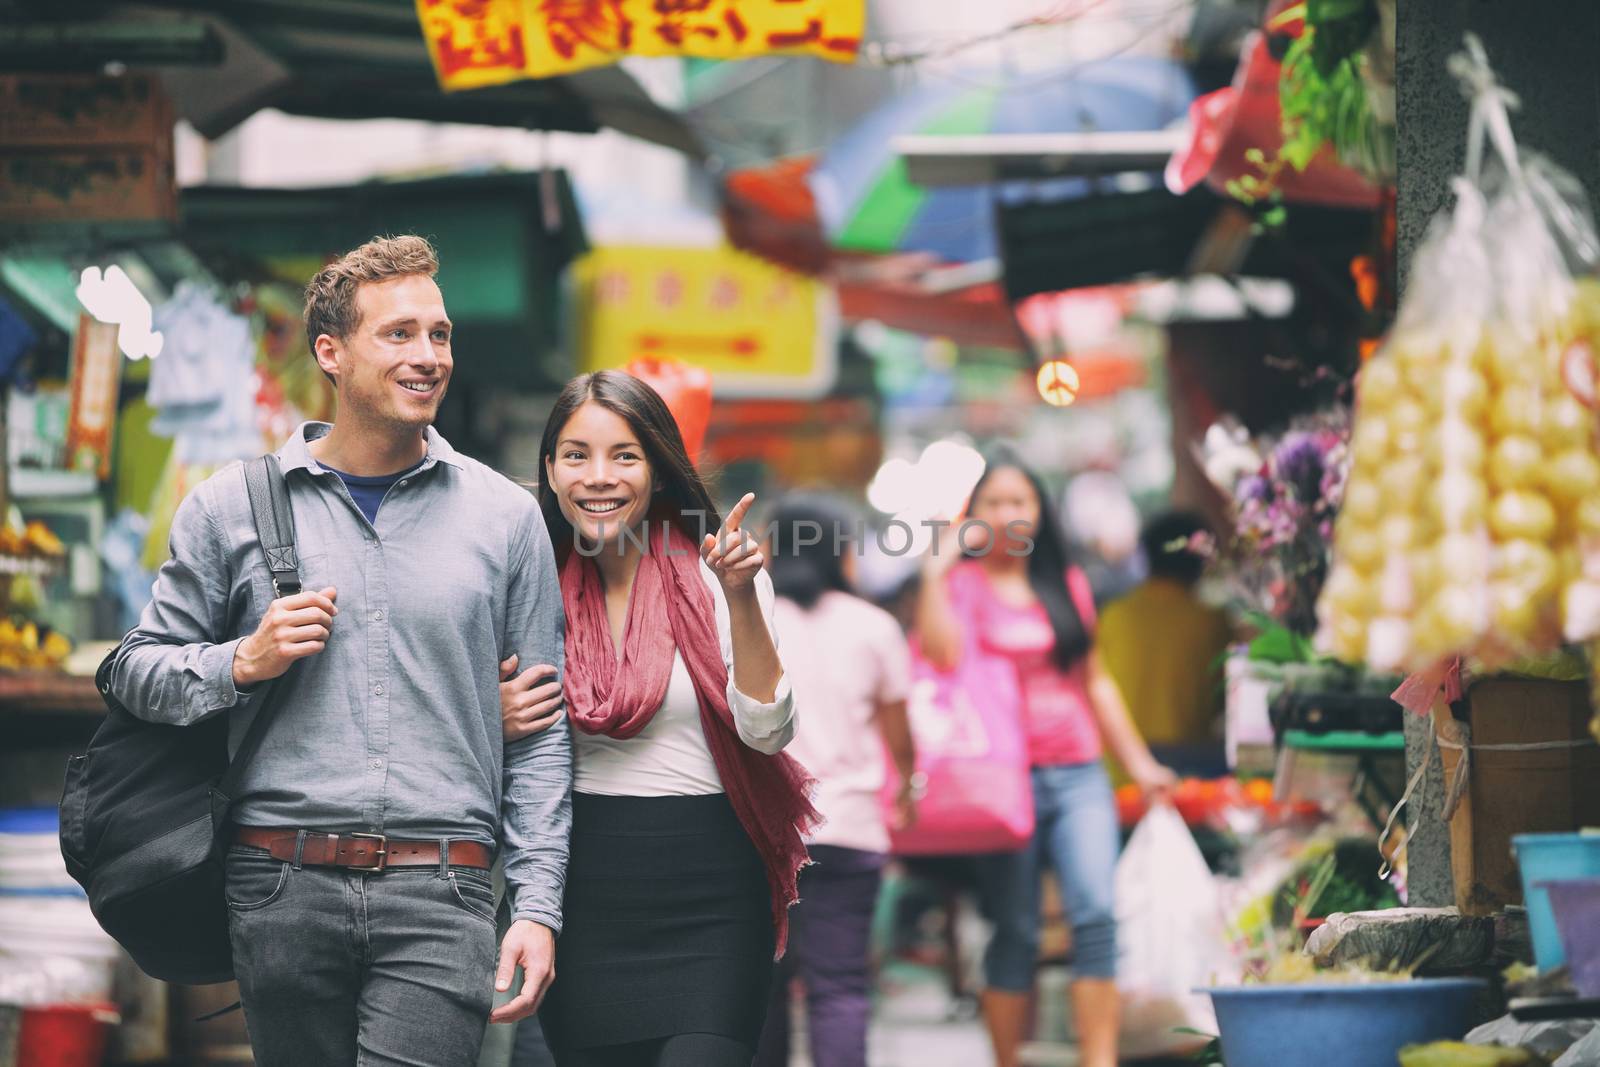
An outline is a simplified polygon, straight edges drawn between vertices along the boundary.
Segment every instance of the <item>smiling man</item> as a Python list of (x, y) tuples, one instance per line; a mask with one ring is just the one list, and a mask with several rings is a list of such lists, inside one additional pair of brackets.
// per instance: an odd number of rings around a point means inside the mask
[[(279, 451), (296, 525), (304, 593), (277, 599), (257, 540), (241, 465), (197, 485), (173, 519), (170, 560), (158, 575), (152, 603), (123, 645), (113, 675), (113, 691), (136, 715), (180, 726), (225, 713), (236, 745), (257, 709), (252, 690), (273, 678), (274, 719), (241, 787), (225, 878), (235, 965), (256, 1062), (263, 1066), (474, 1063), (495, 989), (523, 969), (521, 995), (495, 1012), (497, 1022), (530, 1014), (549, 983), (569, 848), (571, 744), (564, 721), (515, 742), (503, 742), (497, 668), (502, 659), (561, 667), (564, 620), (550, 543), (533, 496), (484, 466), (457, 453), (431, 428), (453, 371), (450, 322), (436, 282), (437, 257), (426, 239), (376, 238), (325, 267), (306, 288), (305, 323), (313, 355), (338, 392), (337, 420), (300, 426)], [(513, 920), (496, 959), (492, 860), (501, 845)]]

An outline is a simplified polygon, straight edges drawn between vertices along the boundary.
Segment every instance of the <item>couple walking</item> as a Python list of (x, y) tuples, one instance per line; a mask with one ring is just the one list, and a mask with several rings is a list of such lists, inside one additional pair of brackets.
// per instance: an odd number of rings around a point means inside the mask
[[(425, 239), (375, 238), (322, 270), (307, 287), (305, 321), (313, 355), (338, 392), (336, 423), (301, 425), (276, 454), (288, 484), (306, 592), (277, 599), (256, 535), (241, 466), (229, 467), (198, 486), (179, 508), (150, 606), (118, 652), (112, 690), (139, 717), (179, 726), (224, 713), (235, 745), (258, 709), (251, 696), (275, 678), (276, 721), (242, 788), (225, 875), (235, 964), (256, 1061), (264, 1067), (351, 1064), (473, 1064), (496, 991), (522, 990), (491, 1017), (509, 1023), (537, 1011), (561, 1066), (746, 1067), (754, 1057), (813, 813), (802, 768), (781, 751), (795, 734), (795, 704), (772, 634), (773, 593), (760, 551), (740, 526), (754, 498), (746, 495), (721, 522), (662, 399), (639, 380), (606, 371), (574, 379), (559, 396), (541, 443), (537, 497), (455, 450), (431, 428), (452, 374), (451, 329)], [(490, 866), (501, 857), (511, 923), (499, 945)]]

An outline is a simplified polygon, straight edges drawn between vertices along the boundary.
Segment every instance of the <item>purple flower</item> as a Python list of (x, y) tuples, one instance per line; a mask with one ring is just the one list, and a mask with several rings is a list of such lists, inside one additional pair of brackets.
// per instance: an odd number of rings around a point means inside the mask
[(1247, 505), (1254, 503), (1264, 503), (1270, 500), (1274, 495), (1272, 485), (1266, 477), (1258, 474), (1249, 476), (1240, 482), (1236, 494), (1242, 504)]
[(1279, 476), (1291, 490), (1296, 500), (1308, 504), (1318, 499), (1324, 470), (1324, 451), (1316, 435), (1304, 432), (1287, 435), (1273, 454), (1273, 463)]

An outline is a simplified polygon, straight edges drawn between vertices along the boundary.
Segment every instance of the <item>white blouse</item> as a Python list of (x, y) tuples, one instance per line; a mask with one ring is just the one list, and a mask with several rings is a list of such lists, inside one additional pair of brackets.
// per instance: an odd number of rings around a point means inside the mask
[[(680, 655), (676, 652), (665, 700), (644, 730), (630, 739), (617, 739), (573, 729), (574, 792), (614, 796), (704, 795), (725, 792), (701, 727), (699, 706), (690, 674)], [(720, 647), (729, 672), (727, 696), (739, 737), (749, 747), (770, 755), (780, 751), (795, 737), (795, 705), (787, 672), (779, 677), (773, 703), (759, 703), (736, 689), (732, 676), (731, 624), (725, 595), (713, 571), (702, 562), (701, 574), (713, 594)], [(756, 576), (756, 592), (770, 634), (777, 635), (773, 622), (774, 594), (770, 577), (764, 570)]]

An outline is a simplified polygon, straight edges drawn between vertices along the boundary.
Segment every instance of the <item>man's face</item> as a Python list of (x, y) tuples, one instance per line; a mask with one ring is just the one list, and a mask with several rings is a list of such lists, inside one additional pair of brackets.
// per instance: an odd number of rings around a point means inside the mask
[(322, 334), (317, 341), (318, 364), (336, 376), (340, 412), (353, 414), (365, 422), (419, 430), (434, 422), (452, 371), (451, 328), (439, 290), (433, 279), (420, 274), (361, 284), (355, 296), (360, 319), (349, 336), (341, 341)]

